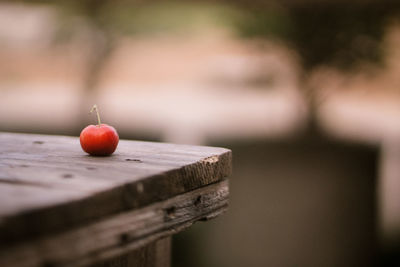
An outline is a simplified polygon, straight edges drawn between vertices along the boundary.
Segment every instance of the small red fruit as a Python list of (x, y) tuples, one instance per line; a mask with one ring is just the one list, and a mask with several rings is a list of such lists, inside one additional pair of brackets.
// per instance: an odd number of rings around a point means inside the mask
[(80, 135), (80, 143), (83, 150), (89, 154), (93, 156), (107, 156), (112, 154), (116, 149), (119, 141), (119, 137), (117, 131), (113, 127), (106, 124), (101, 124), (100, 118), (98, 110), (97, 105), (94, 105), (90, 112), (96, 111), (98, 120), (98, 125), (90, 125), (83, 129)]

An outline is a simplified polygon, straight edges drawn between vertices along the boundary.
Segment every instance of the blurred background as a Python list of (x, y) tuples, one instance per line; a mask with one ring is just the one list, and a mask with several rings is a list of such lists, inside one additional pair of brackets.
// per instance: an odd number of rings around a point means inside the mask
[(122, 0), (36, 1), (0, 1), (0, 131), (72, 135), (78, 136), (81, 129), (96, 120), (87, 113), (95, 102), (99, 106), (103, 121), (117, 128), (121, 138), (228, 147), (234, 151), (234, 171), (230, 181), (230, 209), (225, 215), (206, 223), (198, 223), (173, 238), (173, 266), (400, 266), (400, 1), (291, 0), (269, 1), (126, 1)]

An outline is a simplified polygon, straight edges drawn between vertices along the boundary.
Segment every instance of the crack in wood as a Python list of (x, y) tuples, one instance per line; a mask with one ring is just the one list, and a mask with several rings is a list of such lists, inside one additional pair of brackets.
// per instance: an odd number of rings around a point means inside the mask
[(44, 144), (44, 141), (33, 141), (33, 144)]
[(72, 174), (64, 174), (63, 173), (62, 178), (69, 179), (74, 177), (74, 175)]
[(16, 178), (8, 178), (0, 177), (0, 183), (16, 185), (27, 186), (31, 186), (45, 188), (51, 188), (51, 186), (45, 184), (32, 182), (24, 181), (20, 180)]
[(131, 161), (135, 162), (142, 163), (143, 161), (139, 159), (132, 159), (128, 158), (124, 160), (127, 161)]

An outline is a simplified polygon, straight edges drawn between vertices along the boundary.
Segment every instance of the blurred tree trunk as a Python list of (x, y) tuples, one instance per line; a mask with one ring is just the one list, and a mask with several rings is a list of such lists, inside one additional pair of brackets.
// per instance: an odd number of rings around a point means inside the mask
[(90, 21), (92, 30), (90, 35), (90, 42), (87, 57), (86, 71), (82, 85), (83, 89), (82, 99), (80, 115), (79, 122), (79, 126), (80, 128), (92, 123), (93, 121), (91, 117), (87, 115), (90, 109), (98, 100), (98, 92), (102, 74), (107, 63), (113, 54), (115, 41), (115, 34), (108, 29), (101, 12), (104, 11), (104, 8), (108, 1), (106, 0), (88, 0), (81, 3), (83, 4), (82, 8), (84, 13)]
[(90, 109), (95, 103), (98, 99), (98, 92), (100, 84), (102, 74), (106, 65), (108, 61), (111, 57), (114, 50), (114, 38), (108, 33), (103, 32), (94, 34), (95, 36), (91, 38), (90, 50), (87, 59), (86, 74), (82, 85), (83, 87), (82, 103), (81, 105), (82, 109), (80, 113), (81, 118), (79, 123), (83, 125), (92, 121), (92, 118), (87, 115)]

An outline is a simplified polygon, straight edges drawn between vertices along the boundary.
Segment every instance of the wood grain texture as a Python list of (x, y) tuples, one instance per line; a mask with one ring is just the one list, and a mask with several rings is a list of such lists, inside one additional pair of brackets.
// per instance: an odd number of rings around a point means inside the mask
[[(140, 248), (144, 248), (155, 241), (185, 229), (195, 222), (201, 220), (207, 220), (219, 215), (227, 209), (229, 192), (227, 179), (223, 181), (206, 186), (136, 210), (123, 212), (117, 215), (111, 216), (90, 224), (48, 237), (44, 237), (10, 247), (0, 252), (0, 266), (36, 267), (43, 266), (89, 266), (103, 262), (109, 262), (109, 259), (115, 259), (128, 253), (139, 249), (139, 253), (151, 253), (144, 251), (140, 252)], [(165, 261), (161, 252), (148, 261), (161, 263)], [(157, 250), (169, 249), (161, 246)]]
[(101, 218), (126, 211), (136, 210), (148, 205), (221, 181), (231, 173), (231, 150), (219, 148), (121, 140), (116, 152), (110, 157), (90, 157), (81, 150), (78, 138), (74, 137), (4, 133), (0, 133), (0, 246), (9, 246), (15, 242), (23, 240), (39, 238), (93, 222)]
[(155, 241), (147, 245), (127, 253), (102, 262), (91, 265), (90, 267), (155, 267), (169, 267), (171, 262), (171, 237), (167, 237), (162, 239)]

